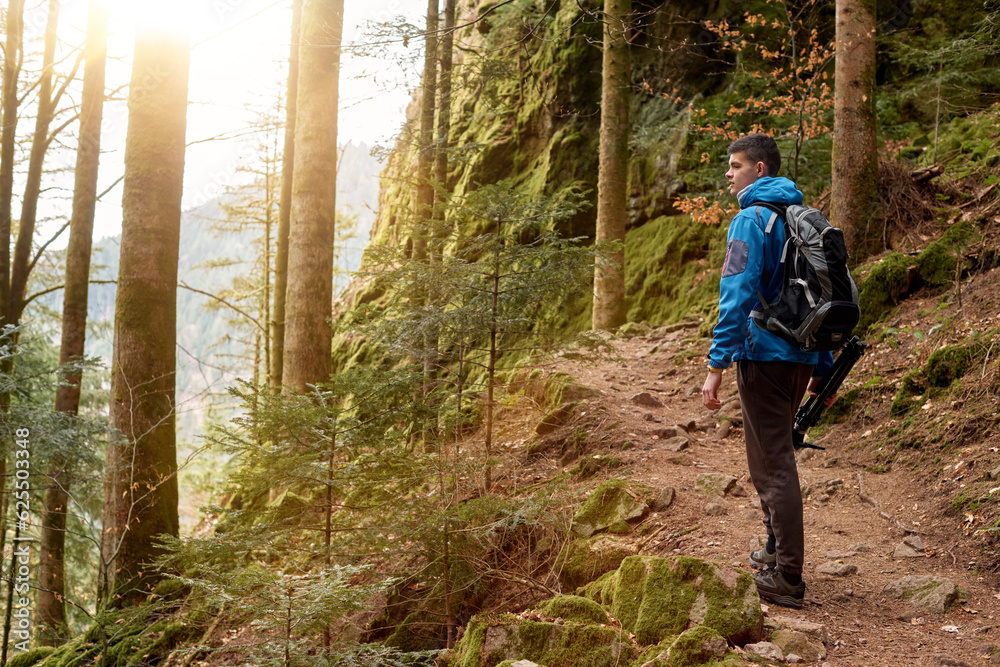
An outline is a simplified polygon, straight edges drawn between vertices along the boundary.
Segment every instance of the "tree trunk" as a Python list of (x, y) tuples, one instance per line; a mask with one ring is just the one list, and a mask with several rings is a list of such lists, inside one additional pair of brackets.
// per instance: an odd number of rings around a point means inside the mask
[[(9, 0), (6, 17), (6, 38), (4, 42), (4, 62), (2, 92), (2, 129), (0, 133), (0, 238), (7, 240), (0, 244), (0, 327), (10, 322), (8, 308), (10, 293), (10, 240), (12, 228), (12, 204), (17, 122), (19, 102), (17, 89), (23, 55), (23, 22), (24, 0)], [(0, 553), (3, 553), (6, 536), (8, 497), (6, 486), (7, 456), (0, 456), (0, 491), (4, 491), (0, 500)], [(0, 391), (0, 414), (5, 414), (9, 410), (10, 394), (6, 391)], [(4, 360), (3, 365), (13, 364), (11, 360)]]
[(60, 0), (49, 0), (49, 6), (35, 126), (30, 150), (27, 175), (16, 244), (11, 271), (10, 304), (7, 312), (8, 322), (18, 323), (24, 307), (24, 300), (28, 277), (31, 270), (31, 254), (43, 173), (44, 160), (48, 147), (48, 133), (54, 114), (56, 101), (53, 97), (53, 69), (57, 40)]
[(148, 563), (160, 552), (153, 542), (158, 534), (178, 535), (178, 497), (175, 432), (176, 290), (184, 164), (189, 66), (189, 42), (187, 36), (165, 33), (148, 24), (137, 31), (129, 105), (123, 201), (123, 227), (116, 303), (111, 396), (111, 418), (123, 436), (108, 446), (103, 559), (107, 567), (105, 587), (113, 605), (127, 605), (156, 582)]
[(17, 119), (19, 107), (18, 84), (23, 56), (23, 22), (24, 0), (9, 0), (6, 17), (6, 38), (4, 44), (4, 59), (2, 101), (2, 131), (0, 135), (0, 238), (8, 240), (0, 244), (0, 325), (8, 323), (8, 307), (10, 299), (10, 248), (9, 241), (12, 231), (12, 208)]
[(425, 54), (421, 88), (420, 127), (417, 144), (418, 152), (417, 158), (416, 195), (414, 201), (413, 259), (419, 260), (426, 259), (428, 222), (432, 217), (434, 197), (434, 188), (431, 181), (435, 161), (434, 140), (434, 128), (437, 79), (437, 52), (438, 0), (428, 0), (426, 23)]
[(440, 67), (438, 83), (438, 96), (437, 149), (435, 153), (435, 179), (441, 188), (447, 188), (448, 172), (448, 157), (450, 126), (450, 109), (452, 90), (452, 80), (455, 16), (456, 12), (455, 0), (446, 0), (443, 33), (441, 37), (440, 60)]
[[(629, 152), (630, 57), (627, 33), (631, 10), (631, 0), (605, 0), (600, 142), (596, 236), (598, 242), (619, 241), (624, 245), (626, 228), (627, 180)], [(624, 250), (596, 263), (593, 308), (593, 328), (603, 330), (615, 329), (626, 322), (626, 311), (624, 277)]]
[(332, 306), (333, 254), (336, 201), (337, 132), (339, 89), (340, 51), (343, 23), (343, 0), (305, 0), (303, 6), (292, 201), (286, 296), (286, 323), (282, 377), (284, 384), (305, 392), (307, 385), (328, 381), (331, 367), (332, 330), (329, 322)]
[(283, 369), (288, 253), (295, 145), (295, 134), (299, 65), (300, 35), (302, 23), (302, 0), (293, 0), (290, 56), (286, 98), (286, 116), (278, 225), (276, 241), (273, 318), (271, 325), (270, 382), (273, 394), (279, 392), (283, 381)]
[[(81, 359), (84, 355), (90, 262), (100, 154), (107, 49), (108, 9), (100, 2), (92, 0), (89, 6), (85, 73), (76, 168), (73, 206), (68, 247), (60, 355), (60, 366)], [(66, 458), (56, 457), (49, 470), (50, 483), (43, 498), (37, 610), (40, 642), (44, 645), (59, 646), (69, 638), (64, 605), (64, 552), (69, 480), (65, 472)], [(73, 371), (66, 373), (65, 382), (56, 389), (56, 411), (77, 415), (79, 409), (81, 373)]]
[(835, 112), (834, 118), (832, 187), (831, 192), (831, 221), (842, 229), (849, 252), (858, 256), (874, 249), (867, 246), (869, 224), (877, 212), (878, 192), (878, 175), (875, 114), (875, 0), (836, 0), (836, 19)]

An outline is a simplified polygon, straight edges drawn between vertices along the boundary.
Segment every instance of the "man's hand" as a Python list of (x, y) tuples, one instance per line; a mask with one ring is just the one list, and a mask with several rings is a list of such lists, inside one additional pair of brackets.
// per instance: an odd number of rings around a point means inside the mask
[(703, 404), (711, 410), (717, 410), (721, 407), (721, 403), (718, 397), (718, 390), (721, 384), (722, 377), (722, 373), (717, 373), (709, 372), (704, 383), (702, 391), (702, 396)]
[[(811, 397), (815, 397), (819, 396), (817, 390), (822, 378), (812, 377), (807, 387), (807, 391)], [(837, 398), (838, 395), (835, 391), (824, 403), (824, 407), (829, 408), (833, 405)]]

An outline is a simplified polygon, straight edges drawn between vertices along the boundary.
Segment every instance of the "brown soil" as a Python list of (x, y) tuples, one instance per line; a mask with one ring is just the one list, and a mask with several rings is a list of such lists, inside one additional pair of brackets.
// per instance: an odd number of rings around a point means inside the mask
[[(962, 387), (925, 404), (905, 427), (888, 415), (900, 379), (938, 349), (998, 325), (1000, 269), (966, 279), (961, 286), (963, 310), (959, 309), (956, 289), (914, 294), (890, 319), (890, 330), (868, 340), (870, 347), (841, 392), (866, 385), (845, 421), (809, 433), (826, 451), (800, 453), (799, 475), (805, 496), (807, 605), (800, 611), (771, 607), (766, 613), (800, 618), (827, 625), (835, 641), (825, 662), (831, 665), (987, 665), (994, 641), (1000, 646), (1000, 583), (994, 533), (978, 530), (996, 522), (998, 510), (989, 491), (1000, 485), (986, 474), (1000, 464), (1000, 420), (997, 416), (997, 351), (987, 337), (988, 353), (966, 376)], [(742, 431), (735, 427), (726, 438), (716, 439), (718, 416), (702, 406), (700, 395), (708, 344), (692, 327), (614, 340), (618, 360), (593, 363), (563, 359), (556, 366), (603, 393), (582, 403), (575, 421), (562, 429), (588, 433), (586, 454), (599, 464), (620, 458), (619, 466), (574, 483), (578, 491), (591, 488), (601, 479), (619, 477), (677, 489), (676, 500), (666, 511), (650, 515), (632, 534), (638, 547), (653, 531), (663, 528), (640, 552), (649, 555), (687, 554), (750, 570), (747, 557), (752, 536), (763, 533), (758, 499), (747, 474)], [(916, 615), (902, 602), (883, 594), (885, 585), (910, 574), (932, 574), (952, 579), (965, 594), (945, 615)], [(522, 449), (517, 469), (508, 468), (500, 480), (515, 486), (552, 477), (579, 464), (554, 449), (529, 462)], [(706, 471), (735, 475), (744, 494), (726, 496), (727, 514), (711, 517), (705, 512), (708, 499), (695, 493), (695, 477)], [(653, 431), (696, 421), (695, 444), (681, 453), (670, 451)], [(861, 544), (870, 548), (840, 559), (858, 567), (857, 573), (842, 578), (818, 574), (815, 567)], [(893, 559), (894, 549), (909, 535), (918, 535), (927, 549), (924, 558)], [(515, 454), (530, 441), (528, 430), (539, 420), (537, 412), (518, 429), (507, 428), (507, 445)], [(658, 397), (664, 407), (640, 407), (631, 400), (642, 391)], [(722, 401), (736, 397), (732, 370), (724, 376)], [(973, 509), (951, 503), (962, 494), (984, 500)]]

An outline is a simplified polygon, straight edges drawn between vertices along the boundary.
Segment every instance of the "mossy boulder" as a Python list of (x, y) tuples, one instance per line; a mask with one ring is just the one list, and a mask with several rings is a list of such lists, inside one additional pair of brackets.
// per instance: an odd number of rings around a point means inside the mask
[(593, 581), (603, 574), (617, 569), (625, 558), (635, 554), (629, 544), (611, 535), (603, 534), (588, 538), (572, 541), (563, 548), (556, 560), (555, 568), (558, 573), (560, 583), (564, 590), (574, 590)]
[(936, 241), (928, 245), (921, 253), (917, 259), (916, 265), (921, 278), (925, 283), (935, 286), (949, 285), (954, 282), (963, 251), (971, 244), (978, 240), (978, 236), (971, 222), (963, 221), (953, 225)]
[(859, 285), (859, 302), (861, 315), (857, 330), (863, 332), (873, 324), (883, 319), (907, 295), (911, 292), (919, 274), (909, 257), (899, 252), (892, 252), (869, 270), (866, 277)]
[(589, 537), (597, 533), (608, 532), (616, 534), (626, 534), (632, 529), (628, 522), (638, 521), (648, 513), (649, 505), (652, 500), (652, 489), (645, 485), (620, 479), (603, 481), (580, 508), (574, 517), (572, 527), (574, 533), (583, 537)]
[(581, 665), (592, 667), (615, 667), (629, 664), (638, 656), (638, 652), (620, 630), (594, 623), (566, 622), (562, 623), (534, 621), (507, 614), (479, 614), (470, 621), (465, 634), (447, 662), (456, 667), (495, 667), (506, 661), (529, 660), (545, 667), (575, 667)]
[(655, 644), (670, 636), (677, 635), (691, 628), (703, 625), (716, 631), (736, 646), (762, 639), (763, 617), (755, 584), (751, 575), (716, 566), (696, 558), (679, 556), (667, 558), (632, 556), (625, 559), (617, 571), (606, 574), (583, 590), (583, 595), (609, 608), (611, 614), (643, 644)]
[(572, 595), (561, 595), (543, 602), (537, 607), (537, 611), (548, 617), (583, 623), (607, 624), (609, 620), (606, 610), (594, 601), (583, 597)]

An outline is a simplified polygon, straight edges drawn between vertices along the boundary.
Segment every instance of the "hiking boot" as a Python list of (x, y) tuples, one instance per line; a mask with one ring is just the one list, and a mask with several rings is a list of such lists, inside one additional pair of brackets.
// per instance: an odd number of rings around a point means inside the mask
[(749, 562), (753, 568), (761, 570), (769, 570), (776, 568), (776, 552), (772, 553), (768, 552), (765, 548), (761, 548), (750, 553)]
[(754, 579), (760, 598), (782, 606), (798, 609), (802, 609), (805, 589), (805, 584), (792, 585), (785, 578), (783, 573), (778, 569), (771, 569), (754, 574)]

